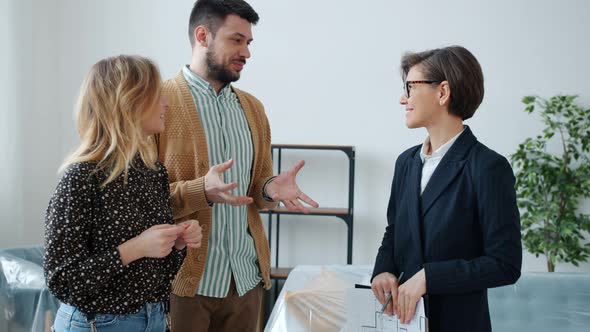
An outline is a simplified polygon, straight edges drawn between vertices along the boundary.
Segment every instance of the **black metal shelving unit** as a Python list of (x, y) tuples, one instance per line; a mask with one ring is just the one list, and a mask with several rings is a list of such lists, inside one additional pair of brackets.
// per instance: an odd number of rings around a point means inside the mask
[[(271, 144), (273, 161), (277, 167), (278, 175), (281, 171), (282, 154), (284, 150), (326, 150), (341, 151), (345, 153), (348, 158), (349, 162), (348, 197), (348, 206), (340, 208), (311, 208), (308, 214), (287, 211), (285, 207), (280, 207), (269, 210), (261, 210), (260, 213), (268, 215), (268, 237), (270, 248), (275, 250), (275, 262), (274, 267), (271, 267), (271, 278), (275, 282), (274, 291), (274, 301), (278, 296), (278, 280), (283, 280), (287, 278), (289, 273), (293, 268), (279, 266), (280, 219), (281, 215), (321, 216), (330, 217), (335, 217), (341, 219), (347, 225), (347, 264), (352, 264), (353, 220), (354, 195), (355, 159), (355, 146), (321, 145), (276, 144)], [(276, 225), (276, 235), (274, 247), (272, 244), (272, 238), (273, 218)]]

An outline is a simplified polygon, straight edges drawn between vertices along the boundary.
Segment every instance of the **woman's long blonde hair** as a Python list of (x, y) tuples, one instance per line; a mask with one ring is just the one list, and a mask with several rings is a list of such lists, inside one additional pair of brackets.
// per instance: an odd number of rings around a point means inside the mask
[(108, 176), (101, 186), (107, 185), (123, 173), (126, 182), (133, 159), (138, 155), (148, 167), (155, 169), (157, 154), (151, 139), (146, 139), (141, 123), (146, 110), (150, 110), (159, 102), (162, 83), (158, 68), (151, 60), (138, 56), (122, 55), (101, 60), (92, 66), (82, 85), (76, 108), (76, 120), (78, 133), (81, 139), (81, 144), (64, 162), (60, 169), (61, 170), (74, 163), (91, 161), (97, 163), (96, 171), (104, 171)]

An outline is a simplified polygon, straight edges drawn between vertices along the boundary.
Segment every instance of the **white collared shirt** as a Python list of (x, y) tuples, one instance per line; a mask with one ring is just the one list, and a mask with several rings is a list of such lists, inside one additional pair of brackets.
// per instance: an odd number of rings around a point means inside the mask
[(429, 150), (430, 144), (430, 139), (431, 138), (427, 137), (421, 148), (420, 155), (423, 165), (421, 181), (421, 189), (420, 193), (422, 194), (425, 188), (437, 167), (444, 156), (464, 130), (463, 130), (441, 146), (435, 151), (430, 156), (425, 153)]

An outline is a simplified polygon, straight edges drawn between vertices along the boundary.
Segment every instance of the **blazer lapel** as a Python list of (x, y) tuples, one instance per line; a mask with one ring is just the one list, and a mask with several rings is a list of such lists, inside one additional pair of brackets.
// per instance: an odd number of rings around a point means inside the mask
[(422, 194), (421, 201), (421, 216), (425, 215), (433, 204), (444, 191), (454, 180), (460, 173), (466, 163), (465, 158), (471, 148), (477, 141), (475, 137), (468, 126), (465, 126), (465, 130), (457, 139), (436, 168), (425, 189)]
[(420, 156), (420, 149), (418, 149), (413, 157), (409, 172), (409, 182), (407, 190), (408, 197), (407, 198), (408, 220), (412, 235), (416, 244), (412, 250), (418, 250), (417, 254), (423, 261), (422, 244), (420, 206), (420, 187), (422, 172), (422, 162)]

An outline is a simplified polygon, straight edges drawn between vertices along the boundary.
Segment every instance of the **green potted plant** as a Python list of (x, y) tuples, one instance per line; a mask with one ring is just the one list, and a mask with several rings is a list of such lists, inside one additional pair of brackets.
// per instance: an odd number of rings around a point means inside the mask
[[(524, 111), (530, 114), (536, 110), (541, 117), (545, 125), (542, 133), (534, 138), (528, 138), (518, 146), (518, 150), (510, 157), (516, 170), (516, 186), (518, 205), (521, 210), (521, 222), (524, 246), (537, 257), (541, 254), (546, 255), (548, 272), (554, 272), (557, 262), (567, 262), (577, 266), (582, 262), (587, 261), (590, 254), (590, 243), (584, 244), (585, 237), (590, 230), (590, 217), (578, 211), (580, 201), (590, 196), (590, 109), (585, 109), (573, 103), (577, 96), (559, 95), (547, 99), (533, 96), (525, 96), (522, 101), (526, 106)], [(559, 151), (552, 154), (552, 150)]]

